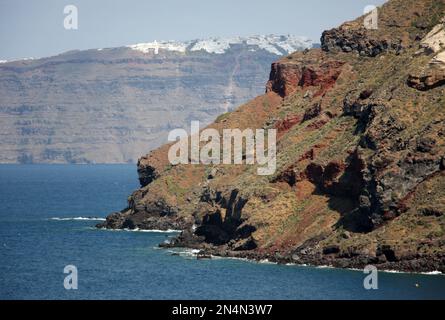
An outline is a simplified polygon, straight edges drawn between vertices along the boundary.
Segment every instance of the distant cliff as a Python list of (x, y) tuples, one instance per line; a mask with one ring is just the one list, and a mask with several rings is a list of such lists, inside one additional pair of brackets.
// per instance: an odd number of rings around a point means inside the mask
[(269, 72), (270, 64), (281, 56), (311, 46), (311, 42), (304, 38), (289, 36), (255, 36), (249, 37), (217, 38), (184, 42), (166, 41), (143, 43), (125, 47), (68, 52), (54, 57), (0, 63), (0, 163), (115, 163), (136, 162), (138, 158), (152, 149), (166, 142), (167, 135), (171, 129), (188, 127), (191, 119), (209, 123), (219, 115), (263, 92), (265, 79)]
[(364, 28), (364, 16), (323, 33), (320, 48), (293, 53), (273, 64), (266, 92), (209, 125), (220, 131), (226, 128), (277, 128), (277, 170), (273, 176), (258, 176), (253, 165), (171, 165), (167, 159), (168, 144), (141, 158), (138, 165), (141, 188), (130, 195), (127, 208), (111, 215), (99, 227), (116, 228), (167, 229), (172, 228), (185, 230), (175, 239), (163, 246), (185, 246), (204, 250), (203, 254), (271, 260), (286, 263), (328, 265), (339, 267), (362, 268), (370, 263), (381, 269), (393, 269), (409, 271), (445, 271), (445, 0), (389, 0), (379, 10), (379, 30), (371, 30)]

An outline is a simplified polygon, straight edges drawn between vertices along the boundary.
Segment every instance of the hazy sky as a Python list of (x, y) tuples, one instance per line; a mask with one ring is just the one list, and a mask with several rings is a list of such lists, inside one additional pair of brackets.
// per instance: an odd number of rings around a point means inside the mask
[[(55, 54), (74, 49), (81, 49), (111, 47), (156, 40), (186, 40), (216, 36), (224, 36), (264, 34), (292, 34), (306, 36), (318, 42), (322, 31), (336, 26), (346, 20), (350, 20), (362, 14), (365, 5), (381, 5), (386, 0), (207, 0), (41, 0), (0, 0), (0, 60), (29, 57), (41, 57)], [(63, 26), (64, 15), (63, 10), (68, 3), (78, 7), (79, 21), (78, 30), (65, 30)]]

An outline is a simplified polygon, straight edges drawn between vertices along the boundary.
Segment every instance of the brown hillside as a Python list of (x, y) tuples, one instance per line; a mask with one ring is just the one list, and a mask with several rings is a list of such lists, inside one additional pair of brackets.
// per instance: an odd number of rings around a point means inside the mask
[(445, 0), (391, 0), (379, 9), (379, 30), (368, 30), (363, 27), (363, 17), (322, 34), (322, 48), (297, 52), (273, 64), (266, 94), (255, 99), (231, 113), (222, 115), (211, 126), (215, 128), (278, 128), (277, 171), (273, 176), (258, 176), (254, 166), (244, 165), (233, 166), (169, 165), (167, 158), (167, 145), (140, 159), (138, 166), (142, 187), (130, 197), (128, 208), (109, 217), (103, 226), (110, 228), (178, 228), (186, 230), (170, 245), (197, 247), (214, 254), (269, 259), (276, 261), (333, 265), (341, 267), (360, 267), (372, 263), (380, 267), (413, 271), (445, 270)]

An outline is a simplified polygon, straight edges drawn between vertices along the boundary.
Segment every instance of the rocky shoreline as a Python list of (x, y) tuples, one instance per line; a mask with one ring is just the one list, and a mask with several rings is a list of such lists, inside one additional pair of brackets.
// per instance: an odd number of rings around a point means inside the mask
[[(434, 273), (439, 272), (445, 275), (445, 255), (427, 255), (417, 254), (409, 256), (397, 257), (397, 253), (390, 248), (386, 247), (382, 247), (373, 255), (368, 255), (352, 254), (348, 256), (341, 254), (338, 247), (334, 246), (324, 248), (321, 253), (317, 253), (318, 249), (308, 246), (298, 248), (292, 251), (278, 251), (272, 252), (265, 250), (254, 249), (250, 250), (232, 250), (229, 245), (214, 245), (205, 242), (203, 237), (196, 236), (193, 231), (193, 227), (182, 231), (181, 230), (179, 235), (165, 242), (159, 244), (159, 247), (165, 249), (182, 248), (200, 250), (197, 254), (198, 259), (215, 257), (228, 258), (245, 259), (258, 262), (265, 261), (278, 264), (289, 264), (305, 266), (322, 267), (321, 266), (345, 269), (352, 269), (361, 270), (371, 264), (381, 271), (390, 271), (410, 273)], [(178, 230), (179, 225), (173, 222), (167, 223), (163, 222), (150, 224), (148, 228), (117, 228), (120, 229), (144, 231), (156, 230), (165, 231)], [(108, 227), (105, 222), (96, 225), (97, 228), (114, 229)]]
[(325, 266), (346, 269), (362, 269), (369, 265), (373, 265), (379, 270), (391, 270), (399, 272), (416, 273), (422, 273), (439, 272), (445, 275), (445, 256), (427, 256), (417, 255), (410, 257), (404, 257), (399, 260), (390, 249), (383, 250), (374, 256), (359, 255), (350, 257), (346, 257), (339, 255), (335, 247), (325, 249), (323, 254), (310, 253), (312, 248), (308, 247), (304, 248), (300, 248), (292, 252), (270, 252), (258, 250), (235, 251), (225, 246), (215, 246), (200, 242), (198, 238), (188, 231), (183, 231), (180, 235), (168, 243), (162, 243), (158, 246), (162, 248), (184, 248), (200, 250), (199, 255), (232, 258), (246, 259), (259, 262), (265, 260), (273, 263), (282, 264), (290, 264), (310, 266)]

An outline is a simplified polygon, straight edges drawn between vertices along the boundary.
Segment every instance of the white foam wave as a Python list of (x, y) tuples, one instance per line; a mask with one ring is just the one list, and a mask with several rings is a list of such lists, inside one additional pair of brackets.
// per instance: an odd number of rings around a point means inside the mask
[[(381, 272), (387, 273), (404, 274), (413, 274), (430, 275), (445, 275), (445, 274), (439, 271), (423, 272), (410, 272), (406, 271), (390, 270), (381, 270)], [(359, 271), (361, 271), (360, 269)]]
[(182, 231), (180, 230), (171, 229), (163, 230), (155, 229), (151, 229), (145, 230), (147, 229), (141, 229), (137, 228), (135, 229), (123, 229), (124, 231), (137, 232), (155, 233), (178, 233)]
[(196, 249), (194, 249), (180, 248), (183, 250), (177, 250), (179, 249), (173, 250), (168, 250), (169, 253), (176, 255), (178, 255), (185, 258), (196, 258), (200, 250)]
[(439, 271), (432, 271), (430, 272), (425, 272), (421, 274), (430, 275), (443, 275), (445, 274)]
[(317, 265), (319, 266), (315, 266), (315, 268), (320, 269), (334, 269), (336, 268), (330, 265)]
[(262, 259), (258, 261), (258, 263), (263, 264), (278, 264), (278, 263), (271, 261), (267, 259)]
[(52, 217), (54, 218), (50, 218), (50, 220), (63, 221), (99, 221), (103, 221), (107, 220), (105, 218), (95, 217)]
[(122, 231), (129, 232), (133, 232), (152, 233), (178, 233), (182, 231), (180, 230), (169, 229), (167, 230), (149, 229), (148, 230), (144, 229), (138, 229), (140, 228), (132, 229), (127, 228), (121, 229), (114, 229), (100, 228), (100, 230), (116, 232), (120, 232)]

